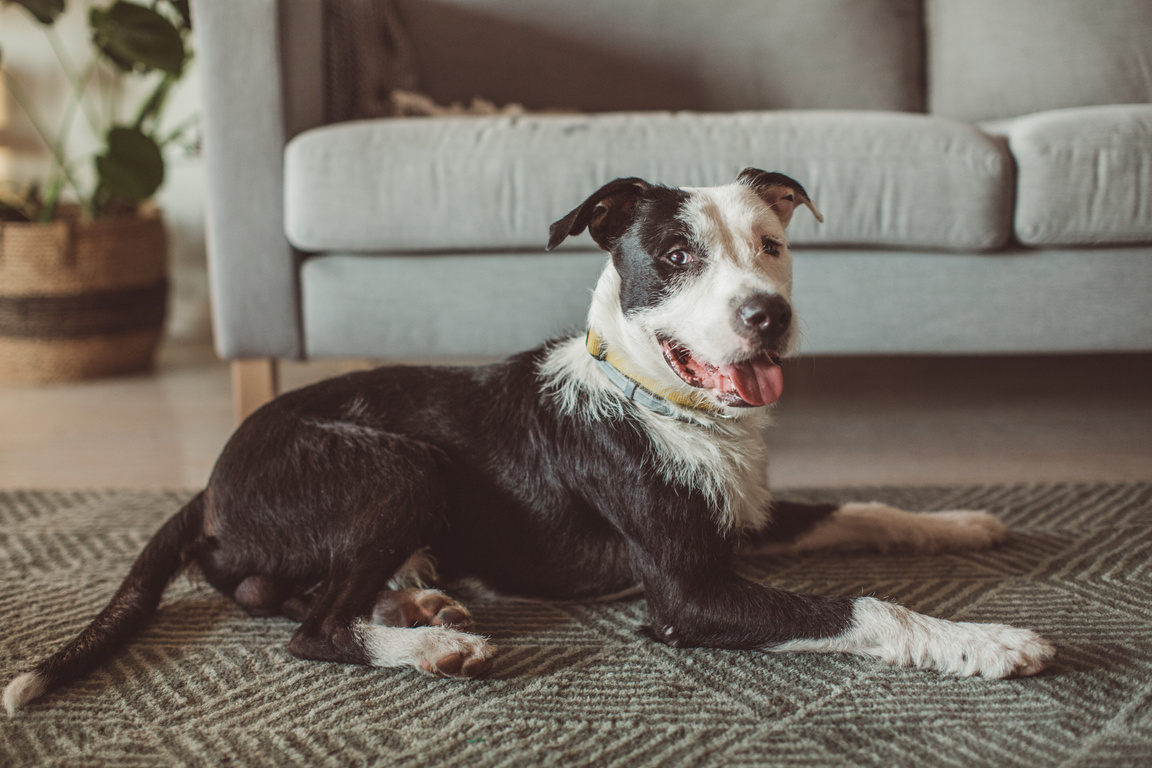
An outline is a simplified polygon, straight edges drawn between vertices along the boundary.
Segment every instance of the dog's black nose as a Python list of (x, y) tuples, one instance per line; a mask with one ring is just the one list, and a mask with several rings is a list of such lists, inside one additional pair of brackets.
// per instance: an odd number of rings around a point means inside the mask
[(738, 306), (736, 311), (737, 331), (746, 336), (753, 336), (768, 348), (775, 347), (788, 329), (792, 319), (792, 310), (788, 302), (777, 294), (756, 294)]

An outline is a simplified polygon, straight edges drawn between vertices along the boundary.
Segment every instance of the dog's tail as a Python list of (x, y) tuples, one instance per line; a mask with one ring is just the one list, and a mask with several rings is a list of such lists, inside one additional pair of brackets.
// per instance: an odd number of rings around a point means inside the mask
[(104, 610), (74, 639), (58, 652), (12, 680), (4, 692), (3, 701), (9, 717), (26, 703), (90, 671), (140, 629), (155, 612), (165, 589), (174, 576), (185, 567), (189, 548), (202, 531), (204, 512), (204, 494), (200, 493), (163, 525), (136, 560), (120, 587)]

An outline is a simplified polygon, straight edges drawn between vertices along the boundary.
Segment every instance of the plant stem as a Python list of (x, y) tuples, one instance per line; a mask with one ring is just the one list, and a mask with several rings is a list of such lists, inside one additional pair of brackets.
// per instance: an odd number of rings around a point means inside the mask
[(199, 122), (199, 115), (194, 113), (180, 123), (164, 137), (158, 141), (158, 145), (163, 148), (180, 138), (189, 128), (195, 125)]
[(144, 123), (150, 116), (154, 121), (153, 128), (155, 128), (155, 120), (162, 108), (171, 87), (176, 80), (173, 76), (166, 73), (162, 77), (154, 91), (141, 107), (133, 126), (144, 133)]
[(87, 102), (83, 97), (86, 89), (87, 82), (91, 75), (91, 67), (86, 68), (83, 76), (79, 78), (74, 75), (70, 59), (64, 49), (63, 44), (55, 27), (46, 27), (45, 35), (49, 41), (64, 73), (72, 88), (73, 97), (78, 100), (88, 122), (94, 133), (98, 136), (104, 132), (98, 118), (92, 112)]
[(80, 186), (70, 171), (65, 157), (57, 149), (56, 144), (50, 136), (42, 120), (31, 104), (24, 96), (21, 90), (7, 70), (0, 69), (0, 74), (3, 78), (7, 91), (19, 107), (24, 111), (33, 127), (51, 153), (55, 163), (79, 199), (83, 201), (84, 197)]
[[(157, 137), (161, 114), (173, 88), (183, 76), (166, 73), (148, 100), (142, 106), (135, 122), (135, 127), (156, 139), (161, 146), (177, 138), (182, 131), (186, 129), (186, 124), (182, 124), (176, 131), (170, 133), (168, 137), (161, 142)], [(193, 52), (186, 52), (182, 72), (186, 72), (195, 58)], [(153, 121), (150, 130), (144, 132), (144, 123), (149, 117)]]
[(108, 71), (108, 67), (104, 62), (99, 62), (95, 73), (97, 89), (96, 103), (101, 113), (102, 125), (111, 126), (115, 121), (115, 117), (112, 113), (111, 94), (113, 83)]
[(62, 176), (54, 174), (50, 179), (37, 218), (38, 223), (47, 223), (52, 221), (60, 194), (62, 185)]
[[(57, 157), (65, 157), (65, 146), (68, 139), (77, 109), (83, 97), (83, 91), (91, 77), (96, 65), (96, 58), (92, 57), (79, 78), (73, 85), (74, 89), (59, 131), (53, 153)], [(44, 199), (41, 220), (51, 220), (62, 188), (58, 175), (66, 173), (66, 168), (58, 164), (53, 169), (47, 189), (48, 193)]]

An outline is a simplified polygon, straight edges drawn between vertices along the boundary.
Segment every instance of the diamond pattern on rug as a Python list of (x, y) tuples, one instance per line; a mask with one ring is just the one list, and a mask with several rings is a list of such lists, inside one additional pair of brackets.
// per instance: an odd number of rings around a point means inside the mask
[[(382, 766), (470, 765), (698, 766), (1126, 766), (1148, 762), (1152, 737), (1152, 484), (1033, 484), (930, 488), (845, 488), (779, 492), (780, 497), (811, 501), (876, 500), (912, 509), (988, 509), (1014, 528), (1008, 543), (987, 552), (934, 555), (810, 555), (743, 562), (748, 576), (788, 589), (825, 594), (882, 596), (947, 619), (1010, 623), (1035, 629), (1058, 645), (1057, 659), (1045, 674), (1022, 680), (958, 679), (842, 656), (671, 649), (645, 640), (636, 630), (647, 620), (642, 597), (605, 604), (504, 599), (465, 585), (460, 591), (483, 631), (501, 648), (490, 676), (475, 681), (436, 681), (416, 672), (299, 661), (284, 649), (295, 625), (286, 619), (252, 619), (204, 585), (178, 578), (149, 628), (92, 675), (31, 705), (15, 719), (0, 721), (0, 764), (15, 766), (129, 765)], [(103, 606), (148, 538), (191, 494), (178, 491), (25, 491), (0, 493), (0, 675), (7, 680), (70, 638)]]

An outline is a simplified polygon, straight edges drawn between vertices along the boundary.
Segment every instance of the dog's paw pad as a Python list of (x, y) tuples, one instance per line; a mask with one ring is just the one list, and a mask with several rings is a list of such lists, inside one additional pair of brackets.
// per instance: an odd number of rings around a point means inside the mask
[(464, 677), (477, 677), (486, 673), (491, 668), (492, 662), (491, 658), (473, 657), (465, 659), (461, 672)]
[(421, 668), (437, 676), (457, 676), (463, 667), (464, 659), (462, 653), (452, 653), (435, 660), (424, 660), (421, 664)]
[(479, 677), (490, 669), (496, 649), (481, 638), (473, 636), (461, 634), (450, 639), (442, 638), (432, 647), (428, 648), (417, 664), (418, 668), (435, 677), (442, 678), (450, 677), (467, 678)]
[(457, 602), (444, 593), (437, 590), (423, 590), (416, 598), (415, 603), (419, 610), (418, 623), (412, 626), (443, 626), (458, 629), (469, 629), (474, 625), (470, 612), (461, 604)]

